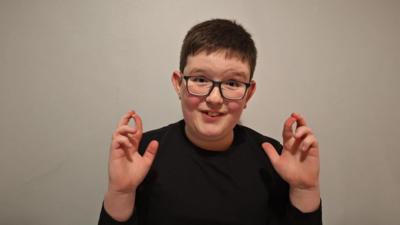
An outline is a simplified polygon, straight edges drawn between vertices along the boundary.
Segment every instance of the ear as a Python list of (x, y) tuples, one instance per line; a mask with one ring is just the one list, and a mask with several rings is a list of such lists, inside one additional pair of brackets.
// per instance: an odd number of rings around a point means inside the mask
[(183, 78), (180, 71), (174, 71), (171, 77), (171, 81), (174, 88), (176, 92), (179, 97), (180, 98), (181, 98), (182, 86), (181, 86), (183, 79)]
[(245, 103), (244, 108), (248, 107), (247, 106), (247, 104), (251, 98), (254, 94), (256, 90), (256, 83), (253, 79), (250, 83), (250, 87), (248, 88), (247, 93), (245, 97)]

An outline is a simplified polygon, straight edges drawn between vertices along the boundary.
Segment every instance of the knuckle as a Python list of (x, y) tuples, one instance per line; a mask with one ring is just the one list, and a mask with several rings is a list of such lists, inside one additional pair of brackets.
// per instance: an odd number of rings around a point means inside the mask
[(125, 136), (120, 136), (122, 141), (126, 142), (130, 140)]
[(119, 133), (113, 132), (112, 134), (112, 138), (111, 136), (112, 140), (115, 140), (117, 138), (118, 134)]
[(283, 146), (284, 149), (290, 149), (292, 147), (290, 143), (285, 143)]

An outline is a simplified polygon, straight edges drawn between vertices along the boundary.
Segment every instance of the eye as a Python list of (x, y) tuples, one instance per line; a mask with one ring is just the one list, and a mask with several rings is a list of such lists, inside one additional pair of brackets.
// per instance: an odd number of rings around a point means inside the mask
[(230, 80), (226, 81), (223, 83), (229, 87), (235, 88), (237, 87), (241, 87), (243, 84), (241, 82), (234, 80)]
[(208, 83), (209, 81), (208, 79), (202, 76), (192, 76), (194, 77), (190, 77), (190, 79), (192, 82), (201, 83)]

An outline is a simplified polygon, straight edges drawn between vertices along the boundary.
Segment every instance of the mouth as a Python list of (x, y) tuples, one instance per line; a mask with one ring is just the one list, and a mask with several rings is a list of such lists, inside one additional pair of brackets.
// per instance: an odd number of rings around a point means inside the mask
[(226, 114), (218, 112), (206, 111), (201, 111), (202, 113), (210, 117), (220, 117)]

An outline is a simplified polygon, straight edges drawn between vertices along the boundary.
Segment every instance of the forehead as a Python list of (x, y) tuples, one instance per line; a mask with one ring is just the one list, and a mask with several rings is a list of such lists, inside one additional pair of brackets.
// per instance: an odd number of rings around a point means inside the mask
[(250, 80), (250, 67), (248, 62), (242, 60), (238, 57), (229, 53), (228, 55), (226, 51), (219, 51), (208, 53), (205, 50), (195, 55), (188, 56), (186, 66), (183, 72), (186, 74), (189, 74), (197, 72), (203, 72), (215, 78), (221, 78), (232, 75), (239, 76), (246, 80)]

